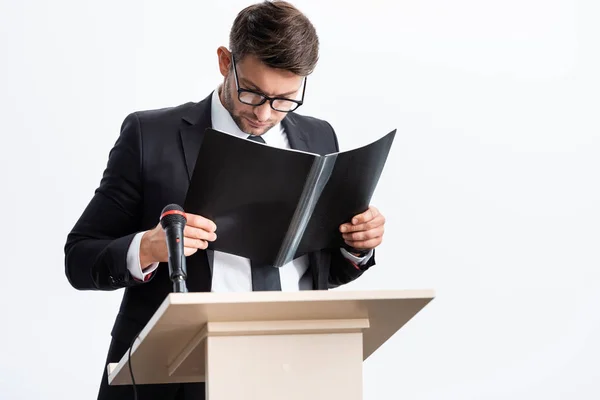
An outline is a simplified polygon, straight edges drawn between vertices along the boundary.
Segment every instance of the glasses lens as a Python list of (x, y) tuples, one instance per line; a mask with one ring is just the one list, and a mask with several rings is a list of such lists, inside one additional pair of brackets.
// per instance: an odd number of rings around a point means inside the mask
[(241, 92), (239, 95), (239, 100), (244, 103), (251, 105), (258, 105), (264, 102), (264, 97), (256, 93), (248, 92)]
[(291, 101), (277, 99), (273, 101), (273, 108), (279, 111), (286, 112), (292, 111), (296, 109), (299, 106), (298, 103)]

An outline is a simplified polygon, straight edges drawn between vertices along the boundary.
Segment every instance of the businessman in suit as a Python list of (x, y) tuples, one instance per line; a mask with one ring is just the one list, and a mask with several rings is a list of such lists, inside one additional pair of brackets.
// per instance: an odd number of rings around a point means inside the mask
[[(169, 203), (183, 204), (206, 127), (211, 127), (246, 139), (261, 141), (271, 146), (303, 150), (323, 154), (339, 151), (336, 133), (326, 121), (297, 114), (295, 110), (302, 104), (307, 86), (307, 77), (315, 68), (318, 57), (318, 37), (311, 22), (292, 5), (283, 1), (261, 3), (247, 7), (238, 14), (231, 29), (229, 48), (221, 47), (217, 50), (218, 65), (224, 80), (217, 89), (201, 101), (158, 110), (135, 112), (125, 118), (118, 138), (111, 152), (100, 184), (90, 202), (68, 236), (65, 247), (66, 276), (73, 287), (80, 290), (115, 290), (124, 288), (124, 296), (111, 333), (112, 339), (106, 362), (118, 362), (172, 288), (168, 273), (168, 259), (164, 233), (158, 222), (161, 210)], [(374, 264), (374, 250), (382, 241), (385, 219), (378, 209), (372, 206), (339, 227), (346, 245), (342, 248), (318, 251), (298, 258), (278, 269), (254, 265), (250, 259), (207, 249), (208, 243), (217, 239), (218, 230), (213, 221), (198, 215), (188, 214), (184, 235), (184, 246), (187, 259), (187, 288), (193, 292), (222, 292), (264, 290), (326, 290), (355, 280)], [(138, 385), (137, 389), (141, 399), (199, 399), (204, 397), (204, 384), (173, 384), (169, 385)], [(131, 386), (108, 386), (105, 364), (98, 399), (131, 399)], [(258, 270), (273, 273), (267, 278)]]

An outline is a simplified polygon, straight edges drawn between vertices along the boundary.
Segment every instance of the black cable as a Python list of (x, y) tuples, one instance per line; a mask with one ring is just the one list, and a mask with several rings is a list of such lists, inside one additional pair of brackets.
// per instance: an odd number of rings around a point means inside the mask
[(138, 397), (136, 385), (134, 377), (132, 364), (131, 361), (131, 354), (132, 348), (135, 342), (138, 338), (141, 331), (134, 337), (132, 341), (128, 351), (128, 362), (133, 391), (134, 393), (134, 400), (138, 400)]

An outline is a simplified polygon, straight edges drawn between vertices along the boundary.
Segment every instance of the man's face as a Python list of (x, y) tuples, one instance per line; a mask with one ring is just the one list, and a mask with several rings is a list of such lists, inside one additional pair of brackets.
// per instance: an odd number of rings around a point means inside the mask
[[(231, 54), (220, 49), (219, 54), (220, 69), (225, 78), (220, 98), (224, 106), (229, 112), (240, 129), (247, 134), (256, 135), (262, 135), (286, 117), (287, 113), (277, 111), (271, 108), (269, 101), (259, 106), (248, 105), (239, 101), (234, 72), (229, 67), (231, 60)], [(268, 67), (254, 56), (249, 55), (240, 60), (236, 59), (236, 66), (240, 89), (248, 89), (272, 97), (285, 97), (291, 99), (296, 99), (301, 88), (303, 78), (291, 72)]]

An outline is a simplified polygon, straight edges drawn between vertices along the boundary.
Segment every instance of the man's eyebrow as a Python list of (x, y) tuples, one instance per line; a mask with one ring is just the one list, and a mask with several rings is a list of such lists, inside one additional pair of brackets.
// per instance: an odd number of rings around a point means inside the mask
[[(261, 93), (266, 94), (265, 92), (256, 85), (247, 79), (243, 78), (239, 78), (240, 82)], [(269, 96), (272, 97), (283, 97), (291, 95), (296, 93), (298, 91), (296, 90), (282, 94), (278, 94), (274, 96)]]

